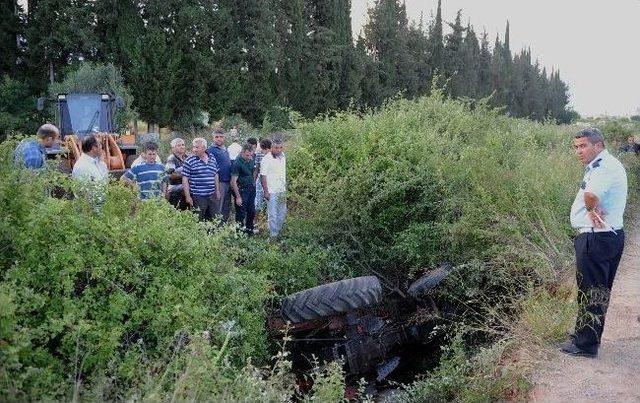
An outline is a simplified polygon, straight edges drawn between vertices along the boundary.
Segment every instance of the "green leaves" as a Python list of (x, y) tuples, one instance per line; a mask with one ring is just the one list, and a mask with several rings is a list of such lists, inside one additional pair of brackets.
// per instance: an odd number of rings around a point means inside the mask
[[(183, 343), (206, 332), (212, 346), (226, 344), (220, 359), (241, 367), (250, 356), (259, 361), (267, 356), (263, 302), (270, 294), (268, 278), (277, 276), (278, 265), (255, 271), (242, 265), (247, 258), (256, 262), (264, 251), (256, 246), (247, 257), (245, 239), (229, 228), (212, 233), (189, 212), (178, 212), (165, 201), (140, 202), (132, 191), (118, 182), (109, 185), (105, 207), (97, 214), (83, 198), (53, 199), (45, 190), (50, 182), (70, 191), (72, 183), (48, 170), (27, 181), (29, 173), (14, 170), (10, 161), (13, 142), (0, 144), (0, 200), (5, 201), (0, 208), (4, 247), (0, 251), (2, 265), (0, 272), (0, 353), (3, 363), (0, 394), (24, 398), (69, 398), (73, 384), (66, 380), (82, 379), (83, 390), (99, 391), (101, 379), (113, 379), (122, 394), (146, 381), (149, 372), (163, 370), (171, 361), (179, 339)], [(225, 323), (233, 323), (233, 337), (227, 339)]]

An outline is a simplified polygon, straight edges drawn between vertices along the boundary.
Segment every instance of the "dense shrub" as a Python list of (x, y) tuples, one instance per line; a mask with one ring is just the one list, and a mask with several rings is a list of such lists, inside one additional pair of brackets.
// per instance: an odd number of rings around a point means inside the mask
[(467, 265), (466, 287), (485, 280), (479, 278), (486, 272), (517, 278), (519, 273), (535, 273), (534, 279), (541, 280), (567, 263), (570, 230), (567, 218), (568, 209), (575, 194), (575, 182), (581, 170), (571, 154), (568, 131), (560, 127), (507, 118), (480, 105), (471, 111), (463, 102), (443, 101), (436, 95), (413, 102), (398, 100), (377, 113), (361, 117), (351, 114), (342, 114), (333, 119), (321, 120), (301, 126), (297, 140), (290, 153), (291, 191), (297, 211), (297, 218), (291, 227), (295, 237), (307, 237), (338, 249), (364, 271), (369, 269), (408, 274), (444, 261)]
[(243, 397), (242, 391), (251, 387), (246, 396), (258, 396), (263, 393), (288, 396), (295, 390), (293, 381), (281, 390), (274, 386), (275, 378), (262, 380), (262, 371), (244, 364), (249, 360), (258, 365), (266, 365), (269, 354), (265, 326), (265, 302), (277, 291), (302, 288), (318, 283), (324, 252), (297, 248), (285, 254), (261, 240), (250, 240), (231, 229), (215, 229), (210, 225), (198, 223), (190, 212), (178, 212), (165, 202), (140, 202), (132, 191), (117, 183), (110, 184), (103, 208), (98, 212), (82, 198), (50, 197), (51, 191), (71, 193), (74, 184), (52, 169), (37, 173), (13, 169), (11, 159), (14, 140), (0, 145), (0, 299), (0, 397), (17, 399), (67, 399), (92, 396), (99, 400), (143, 397), (158, 398), (174, 395), (183, 399), (214, 396), (235, 400)]

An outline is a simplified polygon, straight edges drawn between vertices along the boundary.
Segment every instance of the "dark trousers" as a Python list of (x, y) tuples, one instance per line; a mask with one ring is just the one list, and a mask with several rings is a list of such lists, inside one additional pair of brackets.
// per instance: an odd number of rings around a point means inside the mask
[(168, 195), (168, 200), (171, 205), (180, 210), (185, 210), (189, 207), (188, 206), (185, 199), (184, 193), (181, 189), (180, 191), (170, 192)]
[(198, 212), (198, 216), (200, 221), (211, 221), (217, 213), (219, 205), (218, 201), (215, 197), (215, 194), (207, 196), (201, 196), (191, 195), (194, 203), (194, 208), (196, 208)]
[(243, 188), (244, 189), (239, 189), (242, 200), (242, 206), (236, 206), (236, 212), (235, 216), (236, 222), (240, 224), (242, 227), (247, 229), (247, 233), (251, 234), (253, 233), (255, 213), (255, 204), (256, 190), (254, 186)]
[(617, 230), (617, 235), (612, 232), (584, 233), (577, 236), (574, 240), (577, 268), (577, 282), (579, 290), (578, 300), (579, 309), (575, 327), (574, 342), (581, 349), (591, 353), (597, 353), (605, 323), (605, 318), (609, 303), (611, 290), (624, 247), (625, 236), (623, 230)]
[(229, 217), (231, 208), (232, 196), (232, 191), (229, 182), (225, 182), (219, 181), (221, 197), (218, 204), (218, 209), (216, 213), (217, 214), (222, 216), (222, 222), (226, 223)]

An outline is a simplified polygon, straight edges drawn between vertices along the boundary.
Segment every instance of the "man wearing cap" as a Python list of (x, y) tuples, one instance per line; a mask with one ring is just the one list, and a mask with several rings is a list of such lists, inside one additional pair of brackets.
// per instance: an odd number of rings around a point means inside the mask
[(53, 124), (44, 124), (37, 130), (37, 139), (25, 139), (20, 143), (14, 152), (14, 165), (36, 170), (43, 168), (45, 163), (46, 158), (45, 149), (52, 147), (55, 143), (59, 136), (59, 130)]
[(574, 242), (576, 256), (579, 311), (576, 321), (574, 335), (559, 347), (562, 352), (572, 355), (590, 357), (596, 357), (601, 340), (612, 286), (624, 247), (625, 235), (623, 229), (623, 218), (627, 197), (627, 176), (623, 165), (605, 149), (603, 134), (597, 129), (590, 128), (578, 132), (574, 137), (574, 149), (579, 160), (585, 167), (583, 179), (571, 209), (571, 224), (577, 233)]

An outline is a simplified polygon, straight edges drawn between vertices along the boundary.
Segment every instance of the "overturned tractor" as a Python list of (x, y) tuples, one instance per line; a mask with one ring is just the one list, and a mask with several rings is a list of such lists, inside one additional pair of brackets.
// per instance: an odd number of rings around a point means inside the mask
[(318, 363), (342, 360), (347, 380), (350, 384), (363, 377), (373, 383), (382, 381), (398, 367), (402, 359), (402, 352), (411, 345), (428, 343), (436, 325), (444, 316), (433, 297), (433, 291), (451, 271), (450, 265), (444, 265), (439, 268), (428, 272), (404, 290), (382, 284), (378, 277), (370, 276), (347, 279), (298, 292), (285, 298), (278, 309), (269, 316), (268, 328), (274, 337), (281, 338), (286, 335), (295, 371), (303, 373)]

